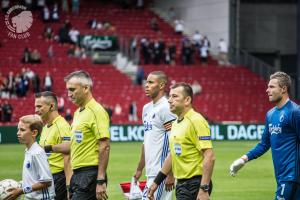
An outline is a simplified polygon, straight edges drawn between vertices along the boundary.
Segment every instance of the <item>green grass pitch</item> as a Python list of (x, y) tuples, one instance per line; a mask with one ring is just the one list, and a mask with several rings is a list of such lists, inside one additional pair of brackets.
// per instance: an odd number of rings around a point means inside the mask
[[(216, 200), (267, 200), (274, 199), (274, 194), (276, 186), (273, 170), (271, 155), (269, 152), (257, 160), (248, 163), (239, 173), (235, 178), (230, 177), (228, 168), (232, 161), (254, 146), (258, 142), (254, 141), (231, 141), (233, 142), (226, 141), (218, 142), (213, 142), (216, 156), (216, 161), (214, 169), (213, 178), (214, 187), (211, 199)], [(136, 168), (140, 153), (140, 142), (129, 142), (127, 143), (112, 143), (108, 170), (109, 180), (108, 194), (110, 200), (120, 200), (124, 199), (119, 186), (119, 182), (125, 182), (130, 181), (131, 177), (134, 173)], [(12, 178), (19, 181), (21, 178), (24, 149), (24, 145), (6, 145), (0, 144), (0, 180), (8, 178)]]

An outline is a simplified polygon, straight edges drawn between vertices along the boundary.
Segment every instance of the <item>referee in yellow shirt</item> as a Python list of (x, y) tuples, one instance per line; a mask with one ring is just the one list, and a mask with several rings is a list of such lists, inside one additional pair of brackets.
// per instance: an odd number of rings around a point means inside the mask
[[(57, 98), (53, 92), (45, 91), (46, 92), (37, 93), (35, 97), (35, 110), (36, 114), (40, 115), (45, 125), (43, 128), (39, 142), (39, 144), (43, 147), (47, 145), (54, 145), (62, 143), (69, 143), (70, 139), (70, 126), (66, 120), (58, 113)], [(58, 153), (47, 153), (49, 163), (51, 172), (52, 173), (55, 187), (55, 191), (56, 195), (55, 200), (64, 200), (68, 199), (67, 188), (70, 184), (70, 178), (72, 173), (70, 163), (70, 159), (69, 155)]]
[(177, 180), (176, 191), (176, 200), (208, 200), (212, 189), (212, 184), (211, 179), (215, 158), (214, 153), (212, 149), (212, 145), (209, 126), (207, 122), (202, 115), (193, 110), (192, 106), (193, 98), (193, 92), (191, 86), (185, 83), (177, 83), (171, 87), (169, 99), (170, 111), (177, 115), (177, 120), (173, 122), (170, 137), (170, 153), (165, 161), (163, 166), (148, 191), (148, 198), (153, 200), (153, 195), (157, 188), (171, 170), (173, 171), (174, 176)]
[(75, 111), (71, 129), (71, 145), (63, 145), (47, 146), (46, 151), (50, 151), (66, 153), (70, 152), (71, 156), (71, 164), (73, 171), (73, 173), (70, 184), (70, 200), (104, 200), (108, 199), (106, 189), (107, 185), (106, 171), (109, 158), (110, 144), (109, 121), (109, 116), (103, 107), (93, 98), (92, 91), (93, 82), (89, 74), (84, 71), (75, 71), (65, 77), (65, 80), (69, 99), (79, 108)]

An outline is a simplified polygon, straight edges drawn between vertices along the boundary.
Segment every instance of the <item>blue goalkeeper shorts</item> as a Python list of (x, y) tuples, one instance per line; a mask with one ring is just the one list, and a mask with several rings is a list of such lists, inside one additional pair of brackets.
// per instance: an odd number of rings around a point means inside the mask
[(299, 200), (300, 198), (300, 184), (296, 182), (292, 182), (291, 181), (287, 182), (280, 182), (278, 185), (276, 193), (275, 200)]

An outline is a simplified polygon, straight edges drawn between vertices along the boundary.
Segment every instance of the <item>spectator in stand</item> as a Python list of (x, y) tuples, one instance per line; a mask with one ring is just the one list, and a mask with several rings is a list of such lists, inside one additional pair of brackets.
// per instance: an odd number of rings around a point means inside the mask
[(28, 10), (32, 10), (33, 6), (32, 0), (24, 0), (25, 6)]
[(151, 59), (152, 49), (150, 45), (150, 40), (149, 42), (147, 38), (142, 38), (141, 41), (141, 49), (144, 60), (144, 64), (147, 64), (151, 63)]
[(175, 23), (175, 33), (181, 35), (183, 34), (184, 30), (184, 24), (183, 20), (175, 20), (174, 25)]
[(65, 102), (63, 97), (61, 96), (57, 98), (58, 108), (58, 112), (63, 113), (64, 112)]
[(193, 62), (193, 55), (194, 51), (190, 41), (188, 40), (190, 39), (185, 38), (182, 43), (181, 56), (182, 64), (187, 65), (192, 64)]
[(200, 52), (201, 64), (207, 65), (208, 55), (208, 50), (206, 46), (202, 45), (200, 47)]
[(193, 90), (193, 94), (196, 95), (201, 93), (202, 91), (202, 87), (198, 81), (196, 80), (194, 80), (191, 86), (192, 90)]
[(221, 38), (218, 45), (219, 55), (219, 64), (222, 65), (227, 65), (229, 64), (227, 55), (228, 51), (228, 47), (227, 44), (224, 39)]
[(47, 53), (48, 58), (52, 59), (54, 56), (53, 46), (51, 44), (48, 48)]
[(2, 110), (3, 120), (1, 121), (6, 122), (11, 122), (12, 115), (13, 111), (13, 108), (11, 104), (6, 100), (5, 101), (3, 105), (2, 103)]
[(15, 79), (14, 72), (12, 71), (10, 71), (6, 80), (7, 80), (6, 83), (6, 88), (9, 93), (9, 97), (8, 98), (15, 95), (16, 90), (15, 87)]
[(159, 31), (159, 26), (157, 20), (157, 18), (153, 17), (150, 22), (150, 26), (153, 31)]
[(174, 7), (170, 7), (168, 11), (168, 16), (170, 20), (170, 21), (174, 21), (176, 18), (176, 13)]
[(34, 49), (30, 54), (30, 63), (41, 63), (41, 58), (40, 54), (37, 49)]
[(47, 70), (46, 75), (44, 78), (44, 90), (47, 91), (52, 91), (53, 81), (53, 80), (51, 76), (49, 70), (48, 72)]
[(68, 57), (70, 57), (70, 58), (75, 56), (75, 45), (70, 45), (70, 46), (67, 52)]
[(139, 66), (136, 74), (136, 84), (142, 86), (143, 84), (143, 83), (145, 76), (145, 72), (142, 66)]
[(78, 41), (80, 33), (78, 30), (73, 27), (73, 29), (72, 27), (68, 34), (71, 41), (71, 43), (76, 44), (78, 44)]
[(168, 47), (170, 55), (171, 63), (169, 64), (174, 65), (175, 65), (176, 53), (176, 44), (173, 42), (171, 42)]
[(137, 8), (140, 9), (144, 9), (144, 0), (137, 0)]
[(30, 63), (30, 51), (28, 47), (26, 47), (23, 52), (22, 63), (27, 64), (25, 63)]
[(79, 0), (72, 0), (72, 12), (75, 14), (79, 14)]
[(70, 123), (72, 121), (73, 117), (71, 111), (71, 109), (67, 108), (69, 109), (66, 109), (65, 119)]
[(113, 113), (113, 109), (109, 106), (104, 106), (104, 107), (108, 114), (110, 122), (111, 124), (111, 121)]
[(42, 10), (46, 4), (45, 0), (37, 0), (37, 8), (40, 10)]
[(94, 29), (98, 28), (97, 27), (97, 21), (95, 18), (90, 20), (89, 19), (88, 24), (89, 28)]
[(43, 15), (42, 13), (43, 17), (43, 21), (45, 22), (49, 22), (50, 20), (50, 12), (48, 7), (47, 6), (46, 4), (43, 9)]
[(52, 10), (52, 21), (54, 22), (58, 22), (59, 20), (58, 6), (57, 3), (55, 3)]
[(117, 103), (114, 109), (114, 113), (117, 115), (121, 115), (122, 113), (122, 108), (120, 104), (118, 103)]
[(137, 122), (136, 121), (138, 120), (137, 115), (137, 109), (136, 102), (134, 101), (130, 104), (129, 109), (129, 121)]
[(67, 12), (68, 14), (69, 10), (69, 5), (68, 0), (62, 0), (62, 10), (63, 12)]
[(34, 73), (34, 75), (32, 79), (32, 84), (34, 93), (39, 93), (40, 91), (40, 78), (38, 73)]
[(10, 7), (10, 0), (2, 0), (1, 5), (2, 10), (5, 14), (7, 12)]
[(44, 30), (44, 31), (43, 35), (46, 40), (52, 40), (54, 37), (54, 33), (52, 28), (50, 27), (52, 26), (46, 26)]
[(192, 38), (193, 40), (193, 44), (198, 48), (200, 48), (201, 44), (202, 46), (202, 41), (203, 37), (202, 36), (199, 32), (200, 31), (196, 30), (195, 33)]
[(58, 36), (59, 38), (59, 42), (63, 44), (65, 43), (69, 43), (70, 41), (69, 33), (70, 27), (70, 22), (69, 24), (67, 20), (64, 25), (59, 30)]

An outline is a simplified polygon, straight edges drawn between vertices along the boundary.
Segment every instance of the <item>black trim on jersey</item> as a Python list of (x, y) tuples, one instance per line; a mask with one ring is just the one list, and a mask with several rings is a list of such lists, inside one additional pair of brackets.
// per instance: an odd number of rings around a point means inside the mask
[(177, 119), (177, 123), (179, 123), (183, 121), (184, 120), (184, 116), (182, 119)]
[(81, 108), (80, 107), (79, 112), (81, 112), (86, 109), (85, 108), (85, 107)]

